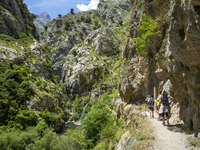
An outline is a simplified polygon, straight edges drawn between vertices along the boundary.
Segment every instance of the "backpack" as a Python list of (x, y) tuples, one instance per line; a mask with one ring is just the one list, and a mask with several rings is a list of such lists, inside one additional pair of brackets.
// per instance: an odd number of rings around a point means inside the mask
[(167, 95), (163, 96), (162, 97), (162, 103), (165, 105), (169, 103)]
[(149, 105), (154, 105), (154, 99), (152, 97), (148, 99), (150, 100), (148, 101)]

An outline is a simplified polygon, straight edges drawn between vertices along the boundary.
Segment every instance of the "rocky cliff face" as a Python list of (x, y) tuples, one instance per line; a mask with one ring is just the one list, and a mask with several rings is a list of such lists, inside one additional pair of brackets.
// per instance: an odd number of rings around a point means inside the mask
[(33, 24), (33, 18), (36, 16), (32, 14), (31, 14), (27, 8), (27, 5), (22, 2), (24, 1), (20, 0), (2, 0), (0, 3), (0, 33), (18, 37), (19, 36), (23, 33), (28, 34), (32, 34), (35, 38), (39, 38), (38, 34), (37, 34), (35, 26)]
[(81, 94), (89, 91), (93, 88), (94, 90), (97, 81), (102, 80), (109, 76), (116, 76), (116, 73), (113, 72), (119, 64), (119, 59), (118, 55), (120, 52), (124, 39), (124, 34), (121, 34), (121, 32), (125, 33), (127, 29), (129, 17), (127, 16), (130, 14), (129, 9), (127, 12), (127, 8), (131, 7), (129, 0), (125, 0), (120, 2), (110, 1), (105, 2), (101, 0), (99, 4), (97, 10), (93, 10), (89, 11), (76, 13), (72, 14), (69, 13), (61, 17), (56, 18), (46, 25), (46, 30), (41, 33), (42, 37), (41, 42), (47, 44), (52, 47), (52, 53), (53, 51), (52, 60), (56, 73), (60, 78), (60, 83), (67, 83), (67, 89), (68, 93), (73, 94)]
[[(175, 102), (179, 103), (180, 107), (180, 118), (184, 121), (185, 127), (192, 127), (196, 137), (200, 129), (199, 118), (200, 110), (199, 95), (200, 91), (199, 86), (200, 83), (199, 78), (199, 57), (200, 53), (199, 49), (200, 31), (199, 27), (200, 15), (199, 9), (200, 7), (200, 2), (197, 0), (186, 1), (176, 0), (169, 0), (167, 1), (159, 0), (157, 1), (135, 1), (133, 4), (133, 8), (131, 18), (131, 25), (130, 34), (131, 38), (128, 39), (128, 43), (123, 52), (123, 61), (129, 60), (130, 62), (125, 73), (121, 74), (121, 83), (119, 88), (122, 99), (127, 102), (131, 102), (139, 100), (143, 100), (146, 95), (153, 92), (152, 83), (156, 82), (157, 88), (162, 89), (168, 79), (171, 83), (170, 94), (175, 97)], [(145, 46), (143, 49), (147, 57), (140, 54), (143, 53), (136, 48), (141, 45), (137, 43), (137, 38), (145, 34), (144, 27), (146, 26), (141, 22), (145, 19), (141, 17), (141, 13), (156, 21), (153, 23), (149, 23), (149, 25), (155, 24), (153, 25), (159, 24), (158, 28), (154, 30), (154, 32), (159, 31), (160, 36), (152, 35), (148, 35), (149, 37), (145, 39), (146, 41)], [(154, 80), (154, 73), (156, 69), (156, 77)], [(143, 28), (139, 28), (140, 24)]]

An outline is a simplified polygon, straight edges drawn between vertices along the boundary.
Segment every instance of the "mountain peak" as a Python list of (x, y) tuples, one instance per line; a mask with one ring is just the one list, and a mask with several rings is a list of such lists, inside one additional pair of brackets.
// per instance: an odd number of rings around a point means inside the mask
[(50, 23), (51, 19), (50, 15), (46, 12), (42, 12), (39, 16), (38, 14), (38, 18), (40, 18), (44, 20), (44, 21), (48, 23), (49, 21)]

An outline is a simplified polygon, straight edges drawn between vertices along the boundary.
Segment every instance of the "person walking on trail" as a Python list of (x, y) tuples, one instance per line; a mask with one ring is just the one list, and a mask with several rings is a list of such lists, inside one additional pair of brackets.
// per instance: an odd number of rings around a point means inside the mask
[[(159, 102), (159, 114), (161, 114), (163, 122), (163, 125), (165, 125), (165, 119), (164, 115), (166, 115), (167, 123), (168, 126), (170, 126), (169, 121), (170, 105), (171, 103), (174, 99), (173, 97), (169, 96), (167, 92), (165, 91), (163, 91)], [(169, 97), (171, 100), (170, 104), (169, 102)]]
[(162, 117), (161, 118), (161, 114), (159, 114), (159, 103), (161, 96), (162, 91), (160, 91), (156, 101), (156, 111), (158, 115), (159, 116), (158, 121), (160, 121)]
[(150, 118), (154, 118), (154, 103), (155, 101), (152, 94), (151, 97), (149, 99), (148, 104), (150, 112)]
[(148, 95), (146, 99), (145, 98), (147, 108), (149, 112), (149, 105), (148, 105), (150, 97), (152, 96)]

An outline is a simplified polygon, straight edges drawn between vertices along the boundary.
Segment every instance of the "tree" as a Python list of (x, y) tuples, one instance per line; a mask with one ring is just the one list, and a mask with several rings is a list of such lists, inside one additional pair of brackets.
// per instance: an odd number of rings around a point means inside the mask
[(46, 31), (48, 27), (46, 26), (44, 26), (44, 28)]
[(113, 116), (112, 112), (106, 107), (109, 105), (111, 105), (109, 96), (106, 94), (104, 94), (95, 105), (94, 104), (92, 110), (87, 114), (86, 114), (84, 119), (83, 119), (81, 123), (86, 135), (87, 140), (88, 139), (91, 139), (94, 143), (95, 145), (96, 143), (96, 142), (100, 137), (100, 131), (104, 129), (105, 125), (109, 123), (113, 125), (113, 124), (112, 120)]
[(58, 17), (61, 18), (63, 16), (60, 14), (58, 14)]
[(84, 21), (86, 23), (90, 23), (91, 22), (91, 18), (88, 16), (87, 16)]
[(123, 23), (124, 22), (120, 19), (118, 20), (118, 24), (121, 26)]
[(73, 16), (74, 12), (74, 10), (75, 9), (71, 8), (70, 12)]

